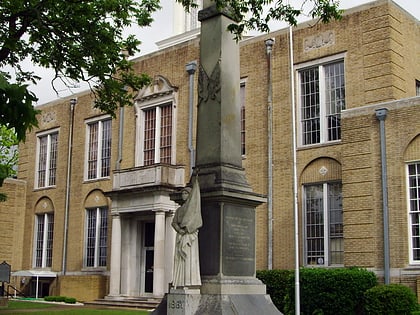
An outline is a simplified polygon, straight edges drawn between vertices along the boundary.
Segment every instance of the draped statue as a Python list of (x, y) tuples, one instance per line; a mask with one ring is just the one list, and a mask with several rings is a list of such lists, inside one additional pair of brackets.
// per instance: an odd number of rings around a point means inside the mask
[(173, 280), (172, 284), (174, 288), (180, 287), (197, 286), (201, 285), (199, 261), (198, 236), (198, 230), (202, 225), (200, 193), (200, 189), (197, 176), (194, 181), (192, 189), (188, 188), (183, 189), (181, 197), (185, 200), (184, 204), (177, 209), (172, 222), (172, 226), (177, 231), (176, 239), (174, 261), (174, 265)]

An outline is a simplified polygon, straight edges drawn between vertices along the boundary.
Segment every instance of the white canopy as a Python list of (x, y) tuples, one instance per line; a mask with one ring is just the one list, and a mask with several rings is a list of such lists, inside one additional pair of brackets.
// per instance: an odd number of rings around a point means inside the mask
[(12, 276), (31, 277), (36, 277), (36, 294), (35, 298), (38, 298), (38, 291), (39, 277), (46, 277), (55, 278), (57, 275), (57, 273), (51, 271), (41, 270), (22, 270), (20, 271), (16, 271), (11, 273)]
[(19, 270), (21, 271), (16, 271), (11, 273), (12, 276), (33, 277), (56, 277), (57, 275), (57, 273), (55, 272), (43, 270)]

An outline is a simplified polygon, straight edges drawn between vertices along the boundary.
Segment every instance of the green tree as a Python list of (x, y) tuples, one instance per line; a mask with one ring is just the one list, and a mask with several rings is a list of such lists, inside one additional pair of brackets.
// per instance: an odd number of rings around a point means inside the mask
[[(23, 59), (30, 59), (33, 64), (53, 69), (54, 73), (52, 83), (63, 78), (78, 82), (88, 82), (95, 97), (95, 106), (105, 112), (113, 115), (118, 107), (132, 104), (133, 94), (151, 81), (147, 75), (135, 73), (128, 58), (138, 52), (140, 41), (132, 35), (125, 37), (122, 31), (134, 23), (142, 27), (151, 25), (153, 13), (161, 7), (158, 0), (3, 0), (0, 3), (0, 68), (7, 65), (13, 69), (13, 76), (5, 72), (0, 72), (0, 124), (14, 129), (19, 140), (24, 140), (26, 131), (37, 125), (36, 117), (37, 111), (33, 106), (37, 96), (26, 89), (28, 82), (36, 83), (39, 79), (34, 73), (26, 71), (20, 66)], [(257, 29), (265, 32), (269, 30), (268, 23), (273, 20), (283, 20), (296, 25), (296, 17), (302, 13), (300, 9), (288, 5), (286, 0), (215, 0), (216, 6), (221, 10), (226, 8), (239, 24), (233, 24), (228, 28), (239, 37), (244, 29)], [(312, 17), (318, 16), (324, 22), (339, 16), (336, 0), (301, 0), (313, 4)], [(196, 5), (194, 0), (176, 0), (184, 5), (187, 10)]]
[[(19, 141), (16, 134), (14, 130), (10, 129), (3, 125), (0, 125), (0, 187), (1, 187), (5, 178), (16, 175), (16, 171), (15, 168), (17, 164), (18, 159), (18, 155), (17, 146)], [(6, 195), (0, 192), (0, 202), (5, 201), (6, 199)]]

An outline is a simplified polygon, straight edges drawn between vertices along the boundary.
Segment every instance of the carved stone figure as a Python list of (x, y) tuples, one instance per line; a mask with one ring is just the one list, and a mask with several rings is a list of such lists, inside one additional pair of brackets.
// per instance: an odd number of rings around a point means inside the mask
[(178, 287), (188, 287), (201, 285), (199, 261), (198, 236), (198, 229), (202, 226), (200, 190), (198, 181), (196, 177), (192, 189), (187, 188), (182, 191), (182, 196), (185, 201), (183, 205), (177, 209), (172, 222), (172, 226), (177, 232), (175, 248), (173, 281), (172, 284), (175, 289)]

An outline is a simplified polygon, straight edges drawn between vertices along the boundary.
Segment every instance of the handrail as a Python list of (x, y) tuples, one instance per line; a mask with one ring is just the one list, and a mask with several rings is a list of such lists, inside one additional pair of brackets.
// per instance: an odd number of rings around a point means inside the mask
[[(28, 297), (25, 294), (12, 285), (10, 284), (8, 284), (6, 292), (6, 295), (12, 297), (16, 297), (17, 295), (25, 297)], [(10, 294), (9, 292), (9, 288), (12, 288), (14, 290), (14, 294)], [(19, 292), (18, 293), (18, 294), (15, 293)]]

